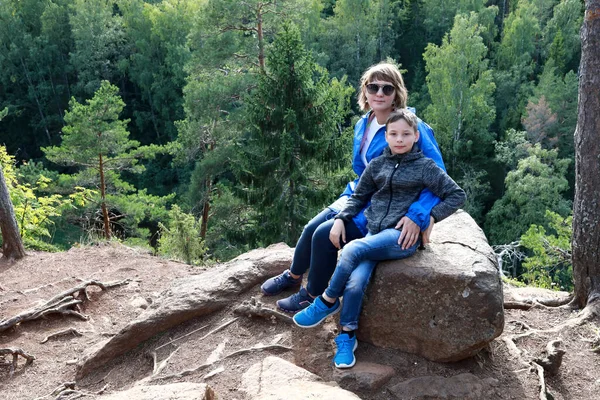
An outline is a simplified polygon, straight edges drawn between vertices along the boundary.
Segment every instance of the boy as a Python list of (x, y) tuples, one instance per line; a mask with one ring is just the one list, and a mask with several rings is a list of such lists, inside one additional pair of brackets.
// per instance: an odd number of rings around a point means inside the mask
[[(352, 241), (344, 248), (328, 287), (312, 304), (294, 316), (294, 323), (301, 327), (313, 327), (321, 323), (326, 317), (339, 311), (341, 307), (339, 299), (347, 285), (366, 286), (377, 261), (406, 258), (415, 253), (420, 241), (408, 248), (402, 248), (400, 241), (401, 232), (394, 228), (425, 187), (443, 200), (430, 211), (436, 223), (455, 212), (465, 202), (465, 192), (432, 160), (425, 157), (415, 144), (418, 140), (417, 117), (405, 108), (391, 113), (386, 122), (386, 141), (389, 147), (385, 149), (383, 155), (371, 161), (362, 175), (354, 193), (336, 219), (330, 233), (330, 240), (337, 248), (341, 248), (340, 239), (345, 243), (345, 222), (350, 221), (371, 199), (371, 203), (366, 212), (368, 233), (365, 238)], [(354, 351), (357, 346), (354, 332), (357, 328), (362, 301), (345, 304), (340, 321), (342, 331), (335, 340), (338, 348), (333, 362), (337, 368), (351, 368), (355, 363)]]

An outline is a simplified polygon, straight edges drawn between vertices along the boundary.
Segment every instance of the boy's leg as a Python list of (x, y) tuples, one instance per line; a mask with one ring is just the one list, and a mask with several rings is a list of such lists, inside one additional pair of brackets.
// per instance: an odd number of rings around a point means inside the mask
[(287, 270), (280, 274), (265, 281), (261, 287), (263, 294), (268, 295), (276, 295), (288, 288), (301, 285), (302, 275), (309, 269), (312, 250), (312, 243), (314, 232), (320, 225), (329, 220), (334, 218), (337, 213), (327, 208), (326, 208), (307, 223), (304, 228), (295, 248), (291, 266), (289, 270)]
[(371, 260), (363, 260), (351, 274), (345, 287), (343, 294), (343, 299), (342, 308), (340, 316), (340, 324), (343, 330), (353, 331), (358, 329), (358, 322), (364, 294), (376, 265), (379, 261)]

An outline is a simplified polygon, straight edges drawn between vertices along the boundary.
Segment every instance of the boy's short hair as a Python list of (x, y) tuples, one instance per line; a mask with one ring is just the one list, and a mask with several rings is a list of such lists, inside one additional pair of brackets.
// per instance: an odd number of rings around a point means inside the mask
[(391, 112), (386, 121), (386, 131), (389, 124), (397, 121), (401, 119), (405, 120), (410, 127), (414, 129), (415, 133), (418, 131), (418, 119), (416, 115), (406, 108), (402, 108)]
[(369, 107), (365, 93), (366, 85), (375, 80), (387, 81), (393, 84), (395, 91), (394, 107), (399, 108), (405, 108), (408, 95), (402, 76), (397, 66), (388, 62), (381, 62), (368, 68), (362, 76), (360, 81), (361, 85), (358, 95), (358, 104), (363, 111), (367, 111), (370, 107)]

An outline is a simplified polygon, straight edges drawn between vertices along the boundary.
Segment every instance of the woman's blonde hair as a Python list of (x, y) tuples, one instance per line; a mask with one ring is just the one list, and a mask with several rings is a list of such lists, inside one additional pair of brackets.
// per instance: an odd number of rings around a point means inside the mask
[(358, 95), (358, 104), (363, 111), (366, 111), (370, 109), (365, 92), (366, 92), (366, 85), (375, 80), (391, 82), (395, 89), (394, 108), (405, 108), (408, 95), (402, 76), (397, 66), (388, 62), (381, 62), (368, 68), (362, 76), (360, 82), (361, 84), (360, 91)]

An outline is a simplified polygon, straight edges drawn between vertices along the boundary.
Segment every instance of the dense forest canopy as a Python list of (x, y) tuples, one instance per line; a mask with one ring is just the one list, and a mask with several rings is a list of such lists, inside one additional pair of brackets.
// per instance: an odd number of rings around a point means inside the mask
[(106, 220), (113, 235), (131, 244), (159, 247), (159, 251), (184, 260), (227, 259), (250, 248), (283, 240), (293, 246), (306, 220), (337, 197), (352, 174), (350, 167), (351, 127), (359, 115), (355, 92), (362, 71), (381, 60), (392, 60), (402, 67), (409, 92), (409, 104), (434, 130), (450, 175), (468, 192), (467, 210), (484, 228), (489, 240), (505, 257), (504, 267), (517, 277), (549, 287), (570, 288), (570, 216), (574, 185), (574, 132), (577, 119), (578, 72), (583, 4), (578, 0), (459, 1), (425, 0), (246, 0), (0, 0), (0, 110), (7, 110), (0, 124), (0, 161), (4, 166), (21, 233), (30, 248), (59, 249), (107, 234)]

